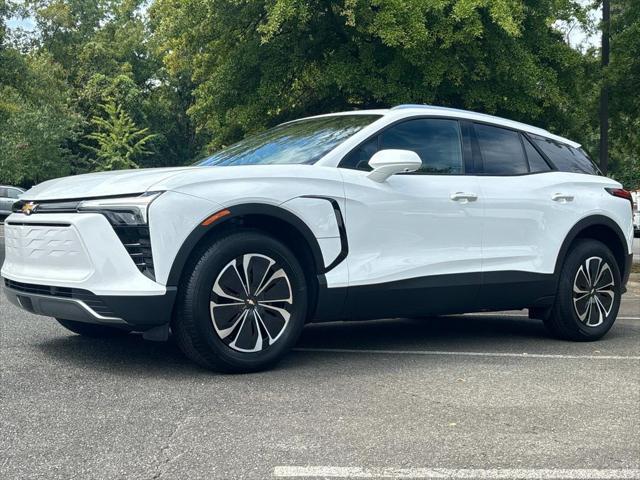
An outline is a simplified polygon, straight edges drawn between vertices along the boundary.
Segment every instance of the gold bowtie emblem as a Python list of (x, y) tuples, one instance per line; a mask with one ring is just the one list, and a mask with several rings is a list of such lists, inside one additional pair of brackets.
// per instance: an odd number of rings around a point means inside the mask
[(20, 212), (26, 215), (30, 215), (36, 210), (37, 206), (36, 204), (32, 202), (27, 202), (29, 203), (24, 204), (21, 209)]

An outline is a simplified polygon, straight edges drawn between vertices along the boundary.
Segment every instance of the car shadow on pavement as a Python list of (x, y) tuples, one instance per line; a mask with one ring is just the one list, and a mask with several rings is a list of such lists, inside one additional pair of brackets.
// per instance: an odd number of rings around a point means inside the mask
[(71, 363), (75, 367), (105, 371), (117, 375), (123, 375), (129, 377), (133, 375), (148, 376), (179, 377), (207, 372), (186, 358), (180, 351), (172, 339), (166, 342), (152, 342), (144, 340), (140, 334), (131, 334), (120, 337), (104, 338), (94, 338), (84, 337), (60, 330), (60, 335), (38, 344), (38, 348), (45, 354), (62, 363)]
[[(457, 350), (472, 349), (494, 350), (537, 342), (548, 338), (541, 322), (521, 317), (459, 316), (450, 316), (419, 319), (390, 319), (361, 322), (338, 322), (308, 325), (295, 348), (342, 349), (372, 349), (381, 348), (397, 350), (441, 350), (453, 348)], [(162, 343), (145, 341), (137, 334), (105, 339), (97, 339), (78, 336), (60, 330), (60, 336), (38, 344), (40, 350), (57, 361), (128, 376), (134, 375), (172, 377), (181, 377), (197, 374), (210, 374), (184, 357), (173, 340)], [(317, 360), (303, 359), (299, 354), (293, 362), (290, 354), (278, 367), (279, 371), (299, 368), (311, 361), (317, 364)]]
[(304, 331), (298, 346), (303, 347), (332, 348), (378, 348), (382, 347), (400, 350), (404, 348), (419, 348), (430, 349), (454, 344), (458, 346), (481, 343), (488, 348), (520, 341), (549, 338), (541, 321), (529, 319), (521, 316), (458, 315), (436, 317), (405, 319), (390, 319), (361, 322), (346, 322), (309, 325)]

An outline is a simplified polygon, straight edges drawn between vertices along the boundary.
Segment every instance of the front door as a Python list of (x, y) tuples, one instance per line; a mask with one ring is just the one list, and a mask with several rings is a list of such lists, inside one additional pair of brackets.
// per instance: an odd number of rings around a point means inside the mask
[[(346, 190), (346, 226), (349, 243), (349, 290), (347, 302), (351, 318), (363, 318), (390, 315), (420, 315), (471, 311), (475, 309), (481, 277), (482, 200), (479, 195), (477, 177), (467, 174), (469, 162), (459, 122), (452, 119), (420, 118), (403, 121), (386, 129), (347, 156), (341, 164)], [(419, 172), (395, 175), (380, 184), (368, 179), (364, 170), (367, 161), (378, 149), (403, 149), (415, 151), (422, 159), (423, 165)]]

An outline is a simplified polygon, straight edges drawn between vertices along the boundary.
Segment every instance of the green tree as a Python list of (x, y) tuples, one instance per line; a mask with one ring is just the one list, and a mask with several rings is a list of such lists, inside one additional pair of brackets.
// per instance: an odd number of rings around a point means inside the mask
[(68, 146), (75, 138), (80, 119), (76, 114), (70, 101), (70, 90), (63, 71), (46, 52), (21, 53), (7, 39), (4, 20), (9, 13), (6, 2), (1, 2), (0, 7), (0, 183), (5, 183), (29, 186), (40, 181), (70, 173), (74, 159), (69, 153)]
[(174, 75), (189, 73), (195, 84), (194, 102), (189, 110), (199, 130), (212, 138), (212, 149), (253, 131), (296, 116), (352, 108), (378, 107), (410, 102), (431, 103), (468, 108), (524, 120), (574, 136), (584, 134), (587, 118), (580, 100), (587, 68), (581, 53), (570, 48), (551, 26), (552, 21), (577, 10), (575, 0), (450, 0), (430, 1), (300, 0), (206, 1), (158, 0), (150, 7), (156, 34), (164, 48), (166, 64)]
[[(180, 76), (169, 75), (164, 67), (160, 54), (153, 41), (147, 16), (143, 7), (145, 0), (27, 0), (27, 9), (39, 28), (39, 34), (34, 42), (38, 49), (48, 51), (63, 68), (72, 87), (73, 102), (83, 119), (81, 139), (92, 133), (96, 127), (91, 118), (102, 115), (101, 105), (112, 99), (141, 127), (147, 128), (156, 134), (149, 143), (151, 153), (139, 158), (140, 166), (159, 166), (180, 164), (191, 160), (200, 150), (202, 144), (186, 111), (191, 101), (191, 84)], [(90, 170), (95, 164), (95, 154), (84, 149), (78, 141), (69, 146), (77, 156), (88, 156), (83, 169)]]
[(611, 62), (606, 73), (610, 85), (611, 151), (612, 168), (614, 176), (631, 189), (640, 189), (640, 97), (638, 93), (640, 86), (640, 3), (634, 0), (618, 0), (612, 3), (611, 22)]
[(112, 170), (138, 168), (137, 159), (152, 153), (144, 147), (156, 136), (148, 133), (148, 128), (138, 129), (134, 122), (121, 106), (112, 101), (101, 106), (106, 114), (106, 118), (94, 116), (90, 121), (97, 129), (85, 137), (96, 142), (97, 147), (86, 145), (86, 147), (95, 153), (97, 158), (96, 170)]

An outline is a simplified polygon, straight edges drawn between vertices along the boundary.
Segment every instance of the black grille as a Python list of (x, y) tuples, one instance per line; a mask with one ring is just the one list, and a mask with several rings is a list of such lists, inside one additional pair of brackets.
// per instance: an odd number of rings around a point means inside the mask
[(147, 226), (114, 225), (113, 228), (138, 269), (145, 275), (154, 281), (155, 275), (149, 230)]
[(86, 290), (63, 287), (47, 286), (31, 284), (27, 284), (13, 281), (8, 279), (4, 279), (5, 287), (20, 293), (71, 299), (77, 300), (81, 301), (98, 314), (105, 317), (114, 317), (115, 315), (99, 297), (91, 292)]

